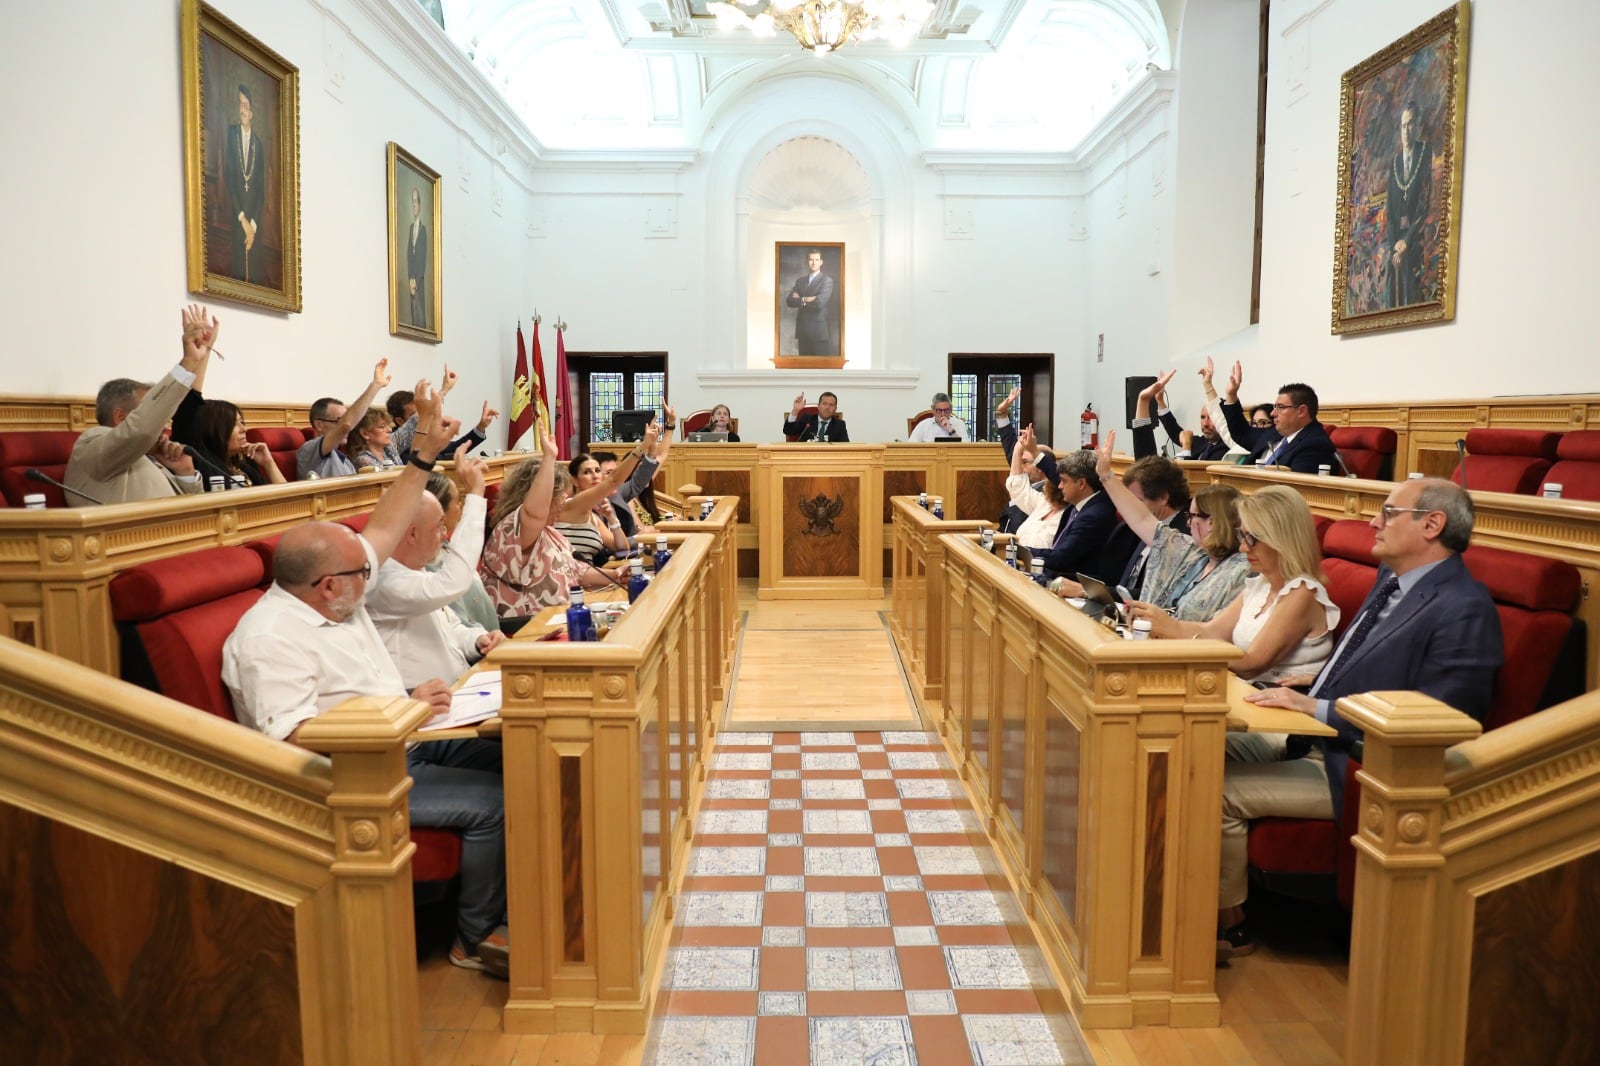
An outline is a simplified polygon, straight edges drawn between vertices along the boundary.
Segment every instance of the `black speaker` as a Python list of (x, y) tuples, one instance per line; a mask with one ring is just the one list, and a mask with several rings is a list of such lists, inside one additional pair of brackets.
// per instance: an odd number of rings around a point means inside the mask
[[(1154, 376), (1129, 376), (1125, 380), (1126, 414), (1127, 428), (1131, 430), (1133, 420), (1136, 416), (1136, 406), (1139, 394), (1158, 379)], [(1155, 415), (1155, 405), (1152, 404), (1151, 417)]]

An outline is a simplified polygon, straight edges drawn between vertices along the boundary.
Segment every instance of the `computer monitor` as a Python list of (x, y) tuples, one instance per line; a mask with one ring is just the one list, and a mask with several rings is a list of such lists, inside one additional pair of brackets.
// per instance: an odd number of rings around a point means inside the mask
[(611, 416), (612, 438), (613, 442), (636, 442), (643, 440), (646, 426), (656, 418), (656, 411), (652, 409), (619, 409), (613, 411)]

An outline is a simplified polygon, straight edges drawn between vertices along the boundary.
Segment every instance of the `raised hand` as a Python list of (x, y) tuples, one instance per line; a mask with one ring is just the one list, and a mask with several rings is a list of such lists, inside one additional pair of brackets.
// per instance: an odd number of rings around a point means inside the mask
[(559, 447), (553, 434), (545, 432), (541, 434), (541, 449), (543, 458), (547, 461), (556, 461), (559, 454)]
[(1096, 451), (1096, 472), (1102, 481), (1114, 476), (1111, 463), (1112, 449), (1116, 431), (1108, 429), (1104, 435), (1102, 441)]
[(1198, 372), (1202, 384), (1208, 395), (1214, 392), (1214, 377), (1215, 371), (1213, 359), (1208, 354)]
[(678, 421), (674, 406), (664, 404), (665, 423), (676, 426)]
[(414, 388), (414, 403), (419, 431), (424, 431), (433, 424), (439, 414), (442, 402), (442, 398), (427, 379), (419, 379)]
[(500, 413), (498, 409), (492, 408), (486, 399), (482, 406), (482, 411), (480, 420), (477, 424), (477, 431), (481, 434), (485, 433), (488, 428), (493, 421)]
[(792, 414), (794, 418), (798, 418), (806, 404), (805, 394), (803, 392), (795, 398), (793, 406)]
[(1228, 399), (1230, 403), (1237, 402), (1238, 393), (1242, 383), (1242, 364), (1236, 360), (1229, 375), (1228, 386)]
[(1030, 423), (1019, 432), (1016, 447), (1023, 450), (1027, 454), (1031, 455), (1037, 450), (1034, 426)]
[(661, 423), (655, 418), (645, 427), (644, 439), (641, 445), (642, 449), (648, 453), (659, 439), (662, 431)]
[(439, 391), (441, 398), (446, 395), (454, 388), (458, 381), (459, 377), (457, 373), (450, 370), (449, 365), (445, 363)]
[(996, 414), (1003, 417), (1008, 415), (1011, 408), (1020, 396), (1021, 392), (1021, 386), (1015, 386), (996, 408)]
[(456, 461), (456, 471), (463, 483), (468, 495), (483, 495), (486, 487), (486, 462), (480, 458), (468, 456)]
[(379, 388), (387, 387), (392, 379), (388, 371), (388, 359), (384, 358), (377, 361), (374, 367), (372, 379), (373, 384)]
[(181, 312), (183, 328), (182, 339), (182, 359), (186, 369), (194, 370), (203, 365), (211, 353), (219, 328), (217, 319), (210, 315), (204, 306), (191, 304)]

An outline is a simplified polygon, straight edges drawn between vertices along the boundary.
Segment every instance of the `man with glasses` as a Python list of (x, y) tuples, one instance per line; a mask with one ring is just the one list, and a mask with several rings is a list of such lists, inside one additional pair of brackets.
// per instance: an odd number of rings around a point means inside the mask
[(1306, 694), (1285, 687), (1271, 688), (1247, 696), (1252, 703), (1300, 711), (1338, 730), (1337, 737), (1314, 739), (1255, 733), (1230, 735), (1223, 801), (1223, 835), (1219, 905), (1219, 958), (1248, 954), (1252, 945), (1242, 926), (1246, 883), (1248, 824), (1251, 819), (1271, 816), (1338, 820), (1342, 811), (1345, 773), (1349, 758), (1361, 758), (1362, 733), (1339, 715), (1334, 703), (1342, 697), (1370, 691), (1418, 690), (1481, 721), (1487, 713), (1496, 673), (1504, 658), (1499, 618), (1488, 590), (1469, 574), (1461, 558), (1475, 522), (1471, 497), (1458, 485), (1439, 479), (1419, 479), (1397, 484), (1371, 525), (1376, 532), (1373, 553), (1381, 563), (1374, 586)]
[[(1296, 473), (1315, 474), (1325, 464), (1335, 476), (1343, 473), (1343, 464), (1325, 428), (1317, 419), (1319, 405), (1315, 390), (1302, 382), (1283, 385), (1272, 407), (1272, 428), (1259, 427), (1246, 420), (1237, 394), (1243, 379), (1241, 363), (1235, 362), (1220, 407), (1231, 437), (1239, 446), (1248, 451), (1257, 464), (1287, 467)], [(1216, 396), (1207, 380), (1208, 401)]]
[(940, 391), (933, 394), (930, 404), (932, 415), (918, 423), (907, 438), (909, 442), (926, 443), (941, 439), (955, 439), (969, 442), (972, 438), (970, 432), (964, 421), (954, 415), (950, 394)]
[[(346, 700), (359, 697), (404, 698), (409, 691), (363, 604), (369, 579), (400, 546), (415, 516), (436, 458), (460, 425), (440, 412), (439, 396), (426, 381), (418, 384), (415, 398), (420, 423), (415, 453), (377, 504), (361, 534), (337, 523), (310, 522), (286, 531), (273, 557), (273, 585), (243, 616), (223, 647), (222, 675), (239, 721), (273, 738), (294, 744), (300, 726)], [(452, 964), (507, 974), (509, 950), (506, 925), (503, 792), (499, 744), (480, 740), (418, 742), (406, 751), (413, 786), (408, 798), (412, 825), (460, 830), (463, 839), (457, 939), (451, 951)], [(451, 694), (445, 679), (431, 678), (412, 687), (408, 694), (439, 714), (450, 710)]]
[(378, 361), (374, 368), (372, 380), (354, 403), (347, 407), (334, 397), (321, 397), (310, 408), (311, 428), (314, 436), (298, 449), (296, 458), (297, 478), (304, 481), (313, 475), (319, 478), (353, 475), (358, 473), (354, 463), (345, 453), (344, 446), (350, 433), (360, 422), (374, 398), (391, 381), (386, 358)]

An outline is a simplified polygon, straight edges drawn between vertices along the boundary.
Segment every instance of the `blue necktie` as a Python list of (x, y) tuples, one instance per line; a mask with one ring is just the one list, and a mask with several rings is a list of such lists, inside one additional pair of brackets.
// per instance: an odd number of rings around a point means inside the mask
[[(1377, 624), (1389, 601), (1399, 589), (1399, 580), (1392, 573), (1378, 589), (1367, 609), (1358, 621), (1355, 629), (1323, 674), (1322, 680), (1331, 680), (1354, 653), (1363, 644)], [(1312, 690), (1313, 696), (1321, 687), (1320, 681)]]

